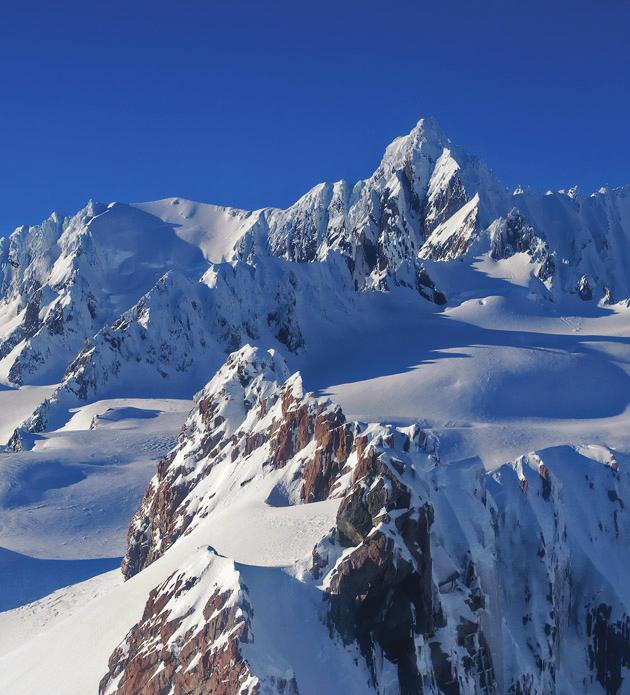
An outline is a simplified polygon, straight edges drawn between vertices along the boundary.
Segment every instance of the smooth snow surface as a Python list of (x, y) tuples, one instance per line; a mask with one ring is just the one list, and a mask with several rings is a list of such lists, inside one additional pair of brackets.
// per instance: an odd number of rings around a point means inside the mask
[[(489, 470), (527, 451), (568, 442), (595, 442), (630, 451), (630, 313), (625, 309), (592, 309), (589, 316), (580, 304), (568, 302), (562, 307), (528, 295), (528, 289), (478, 270), (466, 277), (469, 298), (441, 313), (428, 311), (407, 292), (361, 296), (360, 319), (349, 320), (343, 329), (327, 335), (325, 323), (315, 338), (319, 348), (300, 364), (307, 387), (328, 395), (341, 404), (347, 416), (365, 421), (404, 423), (417, 421), (439, 434), (442, 461), (454, 461), (478, 455)], [(519, 259), (515, 259), (517, 277)]]
[[(54, 590), (117, 567), (125, 550), (125, 534), (130, 516), (135, 511), (158, 460), (174, 444), (177, 432), (192, 405), (190, 401), (143, 399), (119, 399), (97, 402), (78, 409), (63, 429), (40, 437), (32, 451), (17, 453), (0, 453), (0, 610), (6, 610), (44, 596)], [(21, 399), (36, 388), (0, 392), (0, 398), (4, 397), (8, 417), (13, 418), (12, 399), (16, 400), (16, 411), (22, 406)]]
[(232, 208), (228, 208), (176, 198), (169, 198), (163, 200), (133, 204), (136, 208), (145, 211), (171, 225), (178, 237), (201, 249), (206, 259), (211, 262), (220, 262), (231, 258), (234, 248), (251, 223), (256, 220), (256, 213), (251, 213)]
[(208, 542), (219, 553), (246, 565), (261, 566), (289, 567), (306, 556), (311, 552), (315, 542), (334, 526), (339, 500), (329, 500), (305, 505), (274, 507), (262, 502), (245, 502), (240, 505), (231, 506), (224, 512), (213, 517), (213, 523), (208, 529)]
[(54, 391), (55, 385), (51, 386), (28, 386), (18, 389), (0, 387), (0, 443), (5, 443), (9, 438), (14, 430), (33, 410), (41, 401), (49, 396)]

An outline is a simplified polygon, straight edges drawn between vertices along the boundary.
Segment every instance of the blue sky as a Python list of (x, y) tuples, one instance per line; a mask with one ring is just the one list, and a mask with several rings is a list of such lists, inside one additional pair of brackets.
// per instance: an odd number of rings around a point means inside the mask
[(547, 189), (579, 184), (584, 190), (630, 182), (630, 41), (630, 4), (625, 0), (529, 2), (465, 2), (388, 0), (346, 0), (311, 2), (212, 0), (75, 2), (14, 0), (4, 4), (0, 27), (0, 233), (6, 233), (18, 224), (38, 222), (54, 209), (71, 214), (91, 197), (100, 200), (145, 200), (174, 195), (239, 207), (286, 206), (319, 180), (356, 179), (371, 174), (389, 140), (410, 129), (421, 115), (434, 115), (454, 141), (484, 158), (507, 185), (530, 184)]

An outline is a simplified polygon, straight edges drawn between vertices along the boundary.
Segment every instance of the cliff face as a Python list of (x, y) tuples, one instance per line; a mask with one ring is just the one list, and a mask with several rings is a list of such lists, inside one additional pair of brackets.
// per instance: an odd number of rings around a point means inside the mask
[[(218, 693), (255, 692), (252, 672), (241, 651), (251, 638), (251, 608), (244, 588), (232, 563), (215, 557), (210, 560), (210, 552), (202, 553), (187, 567), (171, 575), (150, 593), (141, 620), (128, 635), (126, 641), (110, 656), (108, 673), (100, 682), (100, 693), (165, 693), (171, 691), (183, 693)], [(282, 690), (278, 681), (278, 692), (296, 693), (293, 681)]]
[[(278, 354), (248, 347), (234, 353), (202, 392), (174, 450), (162, 462), (129, 529), (129, 548), (122, 567), (128, 580), (200, 534), (250, 490), (274, 506), (288, 509), (329, 500), (337, 505), (334, 520), (308, 556), (287, 571), (298, 585), (319, 590), (319, 619), (328, 626), (330, 643), (340, 652), (355, 654), (362, 666), (353, 677), (363, 692), (495, 692), (534, 693), (587, 692), (600, 686), (605, 693), (621, 693), (628, 661), (629, 591), (613, 578), (622, 577), (628, 558), (628, 521), (624, 503), (630, 488), (629, 476), (615, 455), (602, 447), (560, 447), (524, 456), (488, 475), (477, 461), (440, 466), (438, 441), (420, 428), (347, 422), (341, 410), (330, 402), (303, 393), (298, 375), (291, 376)], [(201, 546), (191, 559), (201, 567), (176, 573), (150, 594), (143, 617), (111, 657), (101, 692), (135, 692), (141, 683), (146, 692), (167, 693), (167, 681), (177, 692), (273, 692), (297, 692), (313, 684), (302, 682), (285, 654), (267, 653), (255, 628), (261, 597), (247, 594), (247, 569), (217, 555), (217, 551)], [(234, 588), (200, 582), (228, 564)], [(280, 613), (283, 595), (266, 596)], [(275, 658), (276, 672), (286, 674), (281, 680), (269, 680)]]

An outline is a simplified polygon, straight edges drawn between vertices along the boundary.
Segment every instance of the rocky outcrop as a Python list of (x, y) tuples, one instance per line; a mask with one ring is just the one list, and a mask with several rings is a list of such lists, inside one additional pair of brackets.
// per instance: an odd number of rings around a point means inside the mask
[[(502, 692), (529, 693), (589, 692), (596, 681), (608, 693), (623, 693), (623, 677), (630, 651), (627, 635), (628, 598), (621, 586), (611, 586), (604, 577), (615, 576), (626, 560), (616, 557), (608, 559), (600, 544), (625, 556), (621, 539), (628, 522), (617, 499), (619, 486), (627, 493), (629, 477), (606, 451), (563, 448), (523, 457), (490, 475), (474, 465), (439, 467), (426, 436), (387, 429), (365, 445), (352, 474), (352, 483), (339, 508), (336, 527), (314, 550), (312, 572), (327, 596), (331, 628), (348, 644), (357, 643), (369, 667), (376, 692), (391, 684), (394, 669), (397, 692)], [(603, 605), (599, 596), (603, 585), (611, 603)], [(563, 643), (581, 646), (565, 652)]]
[[(200, 493), (201, 483), (219, 467), (228, 468), (233, 477), (229, 489), (247, 484), (252, 477), (274, 469), (282, 474), (268, 494), (273, 504), (283, 504), (319, 501), (330, 496), (351, 454), (355, 438), (356, 425), (347, 422), (338, 406), (303, 393), (299, 374), (290, 377), (284, 360), (275, 352), (247, 346), (231, 355), (207, 386), (196, 397), (197, 405), (184, 426), (178, 445), (158, 466), (158, 471), (147, 490), (140, 508), (132, 520), (128, 534), (128, 550), (123, 562), (123, 572), (128, 579), (159, 557), (200, 518), (207, 515), (219, 499), (218, 490), (212, 496)], [(239, 461), (254, 462), (254, 468), (246, 471)]]
[(613, 607), (603, 603), (591, 608), (587, 616), (586, 632), (590, 642), (588, 648), (589, 665), (595, 676), (595, 680), (599, 683), (606, 693), (621, 693), (625, 682), (624, 673), (630, 666), (630, 615), (624, 614), (616, 620), (613, 616)]
[(587, 276), (582, 275), (579, 280), (576, 289), (578, 294), (582, 300), (586, 301), (590, 301), (593, 297), (593, 293)]
[(489, 228), (490, 242), (490, 257), (496, 260), (508, 258), (517, 253), (528, 253), (535, 262), (545, 263), (549, 254), (545, 241), (536, 234), (532, 226), (528, 224), (524, 218), (517, 209), (513, 208), (506, 217), (498, 220)]
[(174, 573), (150, 592), (142, 617), (111, 655), (106, 675), (100, 680), (99, 695), (134, 695), (141, 693), (160, 695), (168, 693), (195, 695), (210, 693), (218, 695), (255, 695), (262, 692), (284, 695), (299, 695), (294, 676), (266, 673), (264, 668), (255, 668), (244, 652), (254, 639), (252, 628), (253, 610), (238, 572), (231, 561), (219, 558), (208, 548), (188, 567)]
[(432, 233), (420, 250), (419, 254), (421, 258), (438, 261), (451, 261), (459, 259), (467, 255), (479, 237), (482, 227), (479, 209), (479, 197), (476, 195), (464, 205), (452, 216), (438, 226)]
[[(348, 422), (337, 405), (304, 393), (298, 375), (290, 375), (279, 354), (247, 346), (233, 354), (197, 398), (197, 404), (183, 430), (177, 447), (161, 463), (131, 524), (123, 570), (127, 578), (144, 575), (181, 548), (221, 511), (237, 503), (244, 489), (253, 486), (269, 505), (280, 506), (339, 499), (335, 524), (314, 547), (311, 559), (293, 568), (294, 581), (317, 587), (332, 640), (360, 657), (369, 676), (369, 691), (411, 693), (536, 693), (589, 692), (596, 684), (612, 695), (623, 692), (627, 665), (630, 595), (611, 578), (622, 576), (629, 557), (625, 541), (630, 529), (625, 502), (630, 494), (630, 479), (615, 454), (601, 447), (559, 447), (523, 456), (489, 474), (478, 460), (440, 466), (437, 439), (420, 428)], [(143, 617), (112, 656), (102, 692), (131, 692), (138, 687), (161, 693), (166, 679), (177, 684), (175, 692), (206, 692), (215, 687), (214, 672), (239, 684), (270, 676), (248, 652), (256, 606), (237, 579), (232, 592), (197, 580), (206, 570), (191, 570), (174, 576), (151, 596)], [(296, 676), (267, 686), (271, 692), (295, 692), (301, 686)], [(195, 545), (201, 565), (231, 562)], [(195, 604), (174, 609), (181, 595), (195, 596)], [(229, 649), (229, 672), (223, 649)]]
[(336, 564), (327, 582), (331, 622), (347, 642), (357, 641), (376, 682), (378, 678), (375, 657), (375, 644), (386, 659), (397, 666), (400, 693), (415, 693), (421, 691), (422, 685), (416, 657), (414, 633), (427, 634), (434, 631), (432, 591), (432, 564), (430, 546), (430, 531), (433, 520), (433, 509), (428, 500), (417, 499), (399, 476), (405, 471), (403, 462), (379, 452), (379, 446), (395, 447), (394, 439), (401, 439), (398, 445), (407, 450), (412, 446), (426, 450), (428, 442), (424, 433), (415, 431), (411, 436), (389, 431), (384, 442), (379, 438), (368, 444), (364, 438), (358, 448), (358, 460), (352, 474), (352, 488), (342, 501), (337, 517), (337, 539), (342, 546), (356, 547)]

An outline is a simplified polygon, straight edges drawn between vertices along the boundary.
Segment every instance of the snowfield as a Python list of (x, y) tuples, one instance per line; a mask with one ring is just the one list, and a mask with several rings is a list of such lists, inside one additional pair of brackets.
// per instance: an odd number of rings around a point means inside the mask
[[(3, 454), (1, 473), (3, 509), (0, 519), (0, 546), (25, 554), (16, 558), (0, 555), (5, 610), (64, 585), (35, 603), (0, 613), (1, 693), (39, 693), (44, 678), (53, 692), (74, 695), (95, 692), (109, 654), (140, 615), (146, 594), (202, 544), (242, 565), (247, 586), (255, 577), (254, 591), (275, 593), (278, 579), (255, 568), (288, 567), (307, 558), (316, 542), (334, 525), (338, 499), (290, 508), (265, 504), (267, 490), (248, 490), (239, 501), (214, 514), (176, 550), (124, 584), (118, 569), (99, 574), (119, 564), (127, 525), (159, 458), (169, 449), (193, 402), (149, 399), (111, 399), (77, 408), (63, 427), (44, 436), (30, 452)], [(624, 309), (594, 317), (513, 314), (498, 299), (470, 300), (445, 314), (433, 314), (414, 304), (377, 297), (382, 314), (360, 334), (354, 326), (334, 342), (322, 337), (320, 350), (303, 368), (307, 387), (331, 396), (351, 418), (407, 424), (417, 420), (440, 437), (442, 462), (451, 464), (478, 456), (489, 471), (525, 452), (571, 442), (584, 447), (604, 444), (620, 452), (630, 452), (629, 376), (630, 372), (630, 317)], [(321, 680), (300, 679), (301, 693), (320, 691)], [(48, 577), (41, 587), (27, 587), (28, 573)], [(314, 646), (306, 641), (291, 647), (308, 655)], [(46, 559), (68, 564), (68, 571), (46, 565)], [(317, 644), (329, 650), (325, 634), (317, 634)], [(339, 384), (338, 374), (348, 374), (357, 380)], [(18, 390), (2, 393), (5, 398), (22, 396)], [(318, 617), (309, 618), (314, 630)], [(72, 583), (96, 575), (82, 584)]]

